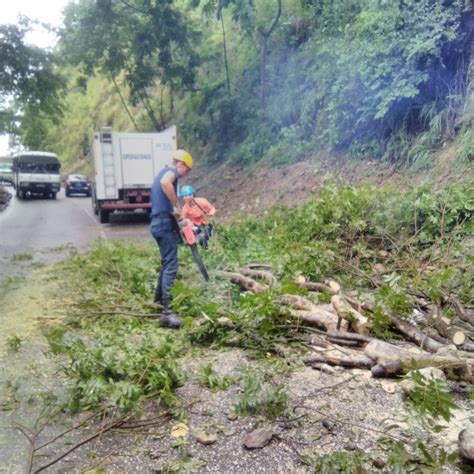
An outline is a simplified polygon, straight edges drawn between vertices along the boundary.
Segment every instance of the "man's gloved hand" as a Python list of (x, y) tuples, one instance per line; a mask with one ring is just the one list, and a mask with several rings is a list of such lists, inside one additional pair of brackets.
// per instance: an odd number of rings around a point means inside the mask
[(173, 209), (173, 214), (178, 220), (181, 214), (181, 207), (179, 205), (175, 205)]

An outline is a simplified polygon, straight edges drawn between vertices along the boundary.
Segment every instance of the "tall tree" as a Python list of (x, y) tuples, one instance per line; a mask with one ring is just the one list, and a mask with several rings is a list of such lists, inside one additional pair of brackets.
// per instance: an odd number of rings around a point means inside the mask
[(171, 0), (125, 0), (114, 2), (107, 0), (81, 0), (77, 3), (69, 4), (65, 11), (65, 26), (61, 35), (60, 47), (67, 58), (75, 64), (81, 65), (85, 73), (90, 74), (99, 69), (108, 77), (117, 75), (121, 71), (125, 71), (125, 79), (130, 91), (132, 104), (142, 102), (155, 129), (160, 129), (163, 125), (163, 121), (157, 119), (150, 100), (149, 88), (154, 85), (156, 81), (184, 89), (193, 86), (195, 68), (198, 64), (198, 59), (192, 48), (190, 39), (193, 34), (188, 27), (183, 15), (173, 4)]
[(0, 26), (0, 74), (0, 132), (17, 133), (24, 117), (33, 114), (58, 118), (62, 115), (61, 100), (61, 95), (65, 82), (56, 71), (54, 58), (52, 53), (25, 43), (25, 35), (30, 29), (30, 21), (24, 17), (17, 25), (4, 24)]
[(260, 36), (261, 45), (260, 46), (260, 53), (261, 57), (260, 62), (260, 101), (262, 110), (264, 110), (266, 105), (266, 68), (268, 49), (268, 42), (271, 35), (274, 32), (282, 13), (282, 0), (277, 0), (277, 7), (275, 15), (271, 20), (267, 28), (263, 25), (258, 26), (258, 32)]

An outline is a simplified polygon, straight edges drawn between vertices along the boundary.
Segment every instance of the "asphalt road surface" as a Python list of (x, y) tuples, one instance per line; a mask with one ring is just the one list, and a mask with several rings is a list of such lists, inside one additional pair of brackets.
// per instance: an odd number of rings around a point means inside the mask
[[(58, 195), (56, 200), (39, 198), (34, 198), (22, 200), (13, 195), (8, 206), (0, 215), (0, 278), (7, 276), (13, 276), (21, 272), (21, 255), (27, 255), (36, 263), (53, 263), (62, 260), (72, 246), (81, 252), (87, 249), (92, 242), (100, 238), (107, 240), (112, 239), (143, 241), (151, 239), (148, 228), (148, 222), (144, 213), (127, 213), (112, 215), (110, 224), (100, 224), (97, 217), (93, 214), (90, 197), (77, 196), (65, 197), (63, 189)], [(13, 187), (5, 186), (13, 194)]]

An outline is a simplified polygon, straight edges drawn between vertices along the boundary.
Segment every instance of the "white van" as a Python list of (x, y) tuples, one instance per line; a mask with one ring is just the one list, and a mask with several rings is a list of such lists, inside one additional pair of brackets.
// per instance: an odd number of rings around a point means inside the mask
[(16, 191), (16, 196), (24, 200), (29, 195), (41, 195), (46, 198), (56, 199), (56, 196), (60, 189), (60, 163), (56, 154), (52, 153), (37, 151), (29, 151), (16, 154), (13, 159), (13, 185)]

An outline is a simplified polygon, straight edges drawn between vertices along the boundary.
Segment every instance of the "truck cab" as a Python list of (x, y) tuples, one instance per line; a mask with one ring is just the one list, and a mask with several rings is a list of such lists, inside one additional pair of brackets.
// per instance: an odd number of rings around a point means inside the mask
[(57, 154), (39, 151), (29, 151), (16, 154), (13, 158), (13, 185), (15, 189), (17, 198), (24, 199), (30, 195), (40, 195), (46, 198), (56, 199), (57, 194), (60, 189), (60, 163)]

